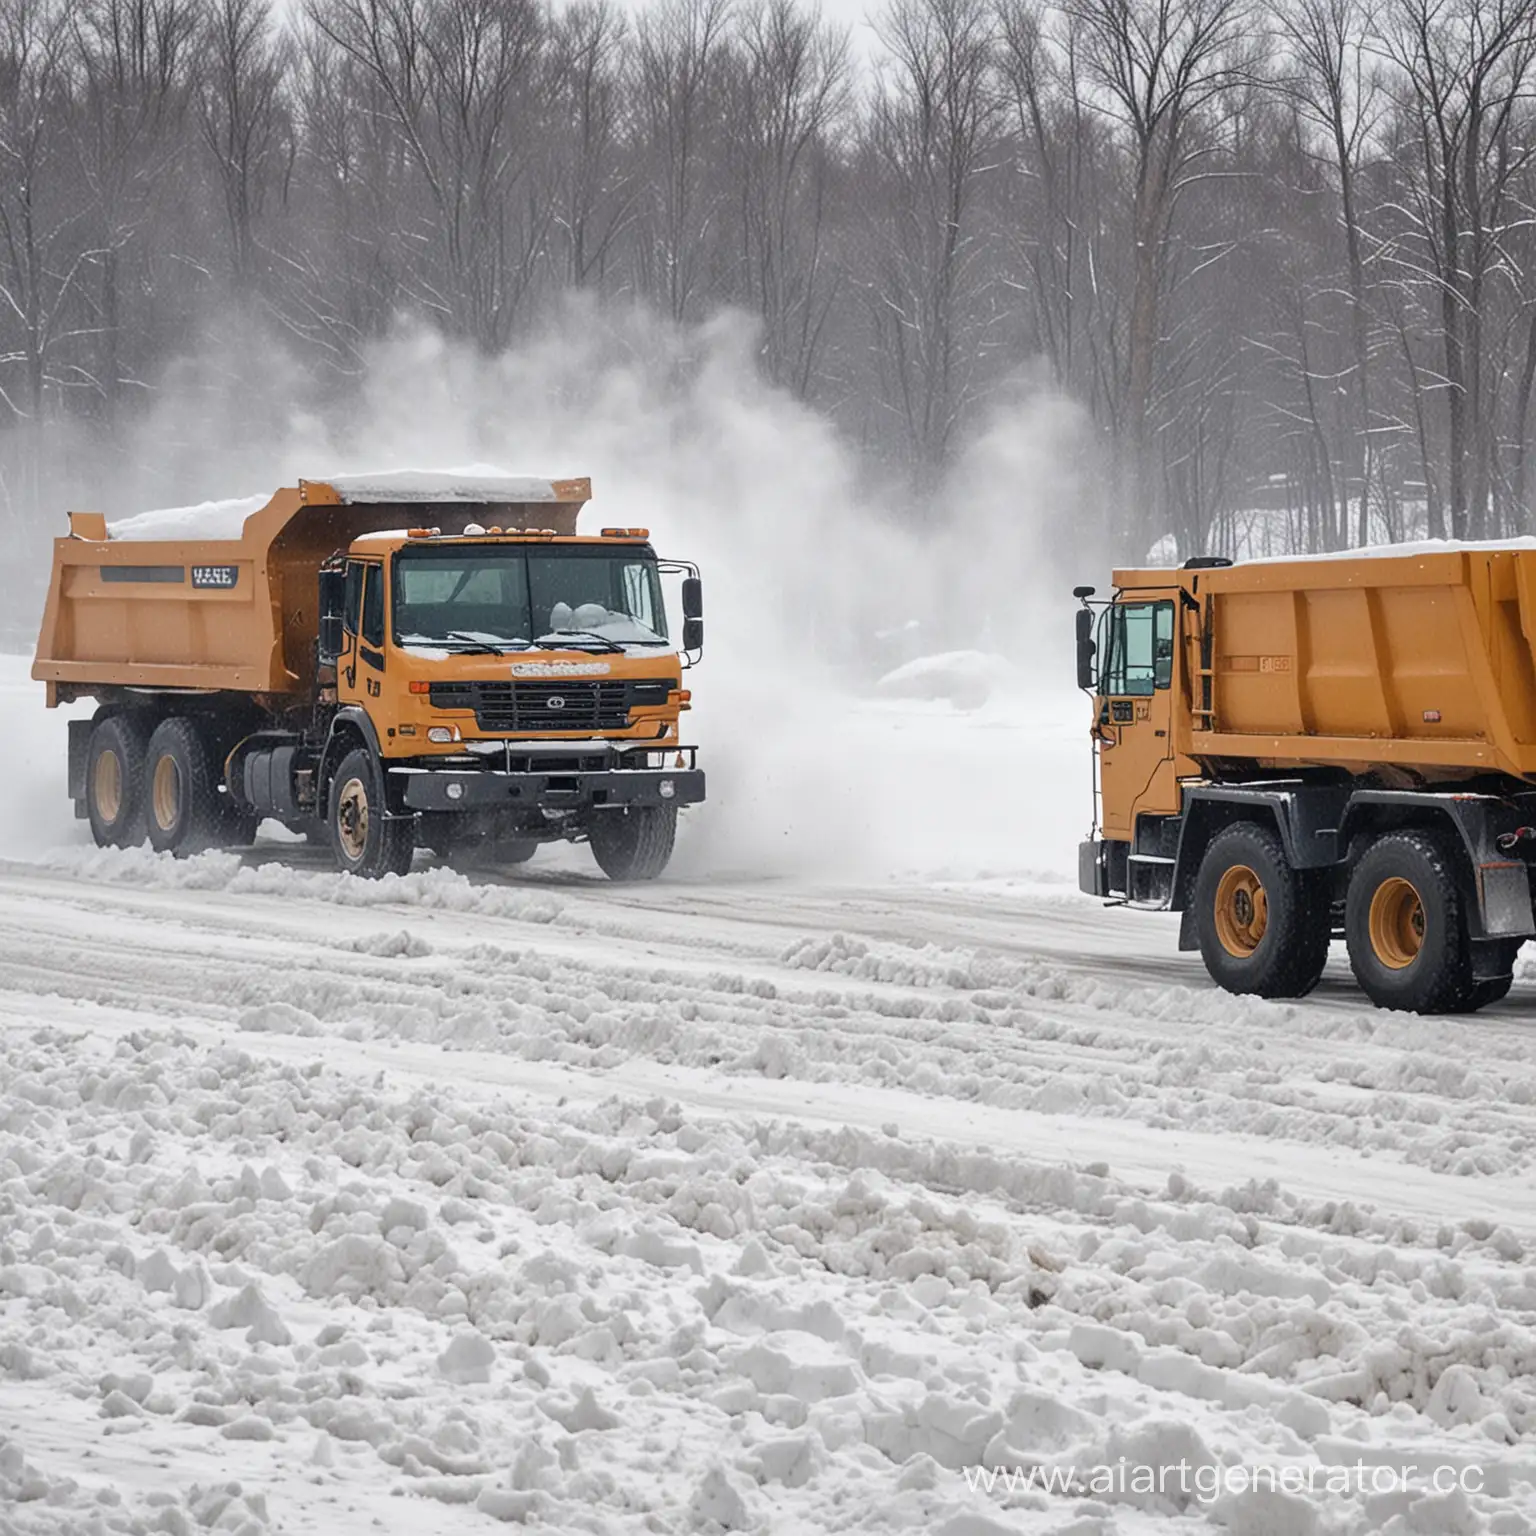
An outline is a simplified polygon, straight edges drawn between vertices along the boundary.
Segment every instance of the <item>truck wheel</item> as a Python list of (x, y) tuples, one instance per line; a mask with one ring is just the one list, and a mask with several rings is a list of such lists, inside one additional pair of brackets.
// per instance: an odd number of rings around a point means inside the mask
[(143, 793), (143, 768), (148, 733), (141, 722), (130, 714), (108, 716), (94, 727), (89, 742), (86, 787), (87, 814), (96, 846), (128, 847), (137, 845), (144, 838)]
[(1319, 872), (1297, 871), (1289, 863), (1279, 838), (1272, 830), (1254, 823), (1239, 823), (1223, 829), (1211, 841), (1200, 866), (1195, 893), (1196, 928), (1204, 964), (1214, 980), (1229, 992), (1272, 998), (1300, 997), (1314, 989), (1326, 963), (1330, 933), (1330, 912), (1325, 881)]
[(161, 722), (150, 737), (143, 768), (144, 806), (151, 847), (183, 857), (220, 844), (225, 828), (224, 807), (210, 751), (193, 723), (184, 717), (172, 717)]
[(677, 811), (675, 806), (644, 806), (594, 812), (588, 829), (590, 844), (598, 865), (609, 878), (616, 881), (650, 880), (659, 876), (670, 860), (675, 840)]
[(331, 783), (329, 824), (332, 850), (341, 870), (367, 878), (379, 878), (389, 873), (404, 875), (410, 870), (415, 846), (415, 827), (413, 817), (389, 818), (382, 771), (370, 750), (358, 748), (344, 756)]
[(1346, 905), (1346, 936), (1352, 968), (1359, 985), (1377, 1007), (1429, 1014), (1460, 1011), (1492, 1000), (1491, 995), (1472, 1001), (1481, 984), (1472, 982), (1457, 863), (1447, 842), (1433, 833), (1413, 830), (1384, 834), (1363, 853), (1351, 876)]

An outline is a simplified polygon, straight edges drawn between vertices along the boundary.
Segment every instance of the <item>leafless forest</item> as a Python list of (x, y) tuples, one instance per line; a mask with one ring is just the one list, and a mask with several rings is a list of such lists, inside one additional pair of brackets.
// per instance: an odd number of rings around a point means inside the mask
[(873, 0), (871, 49), (794, 0), (653, 0), (631, 13), (607, 0), (315, 0), (278, 15), (262, 0), (0, 0), (0, 508), (24, 518), (54, 443), (122, 441), (174, 363), (219, 326), (280, 338), (327, 400), (346, 396), (375, 341), (410, 316), (489, 353), (517, 344), (577, 290), (601, 304), (644, 304), (686, 325), (731, 305), (756, 319), (763, 374), (829, 417), (870, 461), (929, 486), (1020, 381), (1069, 395), (1091, 420), (1097, 512), (1109, 548), (1135, 557), (1169, 535), (1180, 554), (1238, 546), (1262, 513), (1267, 537), (1312, 550), (1417, 532), (1486, 537), (1532, 529), (1531, 403), (1536, 360), (1536, 0), (1070, 0)]

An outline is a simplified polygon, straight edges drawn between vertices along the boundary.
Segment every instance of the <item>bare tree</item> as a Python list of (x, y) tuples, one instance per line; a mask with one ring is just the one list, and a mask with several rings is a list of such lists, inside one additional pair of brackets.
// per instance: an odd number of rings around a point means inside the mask
[(1154, 387), (1174, 216), (1182, 193), (1200, 173), (1198, 163), (1210, 146), (1199, 131), (1202, 112), (1226, 89), (1249, 72), (1254, 18), (1248, 0), (1072, 0), (1071, 11), (1079, 26), (1084, 70), (1103, 108), (1128, 134), (1133, 208), (1130, 230), (1134, 274), (1124, 366), (1124, 423), (1131, 450), (1125, 505), (1144, 521), (1150, 510), (1136, 489), (1145, 485)]
[(14, 338), (10, 347), (0, 347), (0, 366), (21, 366), (22, 380), (19, 390), (0, 374), (0, 401), (13, 417), (39, 420), (44, 413), (51, 353), (65, 335), (69, 307), (94, 250), (82, 238), (83, 210), (78, 181), (71, 182), (64, 128), (70, 106), (66, 60), (68, 40), (66, 7), (51, 0), (0, 0), (0, 303), (9, 322), (0, 334)]
[(1366, 265), (1367, 237), (1360, 197), (1361, 165), (1384, 107), (1384, 88), (1370, 42), (1374, 16), (1359, 0), (1292, 0), (1278, 15), (1280, 34), (1295, 63), (1280, 82), (1306, 123), (1321, 139), (1317, 153), (1328, 161), (1339, 199), (1338, 221), (1344, 244), (1352, 360), (1351, 385), (1355, 406), (1348, 450), (1359, 488), (1357, 536), (1361, 544), (1368, 542), (1373, 495), (1379, 502), (1385, 487), (1378, 486), (1377, 423), (1372, 417), (1370, 311)]
[(144, 344), (143, 327), (131, 327), (123, 312), (124, 266), (131, 263), (141, 284), (145, 265), (154, 260), (165, 228), (159, 217), (176, 185), (175, 169), (185, 162), (197, 24), (194, 0), (81, 0), (72, 10), (76, 54), (82, 78), (78, 138), (100, 228), (98, 308), (99, 364), (89, 373), (78, 369), (76, 379), (97, 396), (109, 425), (117, 419), (124, 389), (132, 383), (123, 351), (131, 329)]
[(1502, 261), (1515, 181), (1535, 150), (1521, 116), (1536, 58), (1536, 5), (1530, 0), (1395, 0), (1385, 44), (1400, 73), (1400, 105), (1412, 125), (1414, 158), (1404, 164), (1406, 229), (1396, 257), (1407, 278), (1437, 298), (1447, 421), (1447, 495), (1451, 535), (1481, 537), (1487, 531), (1495, 449), (1493, 384), (1484, 349), (1488, 333), (1490, 282)]
[(826, 27), (815, 11), (800, 11), (792, 0), (762, 0), (738, 19), (730, 92), (729, 138), (735, 170), (743, 291), (763, 322), (763, 365), (769, 377), (804, 397), (810, 393), (828, 314), (838, 286), (828, 247), (829, 200), (834, 177), (833, 144), (850, 101), (848, 33)]
[(411, 234), (434, 258), (413, 264), (418, 299), (439, 314), (450, 332), (492, 349), (506, 345), (534, 274), (549, 216), (547, 199), (531, 184), (543, 133), (536, 65), (544, 34), (543, 14), (531, 0), (312, 0), (310, 15), (315, 26), (373, 79), (387, 108), (392, 127), (419, 178), (427, 200)]
[(551, 77), (551, 124), (555, 163), (551, 181), (554, 241), (561, 251), (556, 264), (563, 283), (579, 289), (600, 285), (636, 215), (638, 191), (624, 134), (625, 94), (630, 85), (625, 18), (609, 0), (575, 0), (554, 24), (547, 68)]
[(284, 91), (292, 54), (291, 41), (274, 33), (270, 0), (208, 0), (199, 94), (199, 122), (222, 190), (230, 244), (230, 266), (237, 292), (246, 290), (257, 277), (259, 260), (258, 228), (274, 187), (283, 185), (291, 171), (296, 148)]
[(872, 260), (865, 282), (881, 376), (883, 403), (898, 415), (913, 463), (928, 472), (945, 464), (967, 412), (985, 385), (982, 365), (998, 321), (987, 260), (988, 233), (981, 219), (983, 182), (997, 169), (1000, 108), (992, 77), (996, 55), (996, 16), (985, 0), (894, 0), (878, 26), (891, 63), (870, 110), (865, 149), (873, 170), (866, 189), (878, 193), (867, 213)]

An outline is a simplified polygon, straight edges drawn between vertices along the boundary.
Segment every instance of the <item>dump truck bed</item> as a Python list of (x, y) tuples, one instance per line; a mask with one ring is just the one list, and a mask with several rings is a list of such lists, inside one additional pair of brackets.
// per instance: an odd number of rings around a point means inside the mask
[(1428, 546), (1406, 551), (1251, 563), (1195, 570), (1122, 570), (1114, 578), (1127, 600), (1178, 590), (1184, 663), (1173, 718), (1174, 749), (1207, 769), (1242, 759), (1281, 769), (1311, 764), (1362, 772), (1397, 769), (1430, 780), (1495, 772), (1536, 777), (1536, 546)]
[(303, 693), (313, 683), (317, 631), (316, 574), (322, 562), (364, 533), (425, 522), (455, 533), (474, 520), (574, 535), (579, 508), (590, 498), (590, 482), (473, 472), (441, 474), (403, 472), (302, 481), (264, 500), (232, 501), (143, 515), (109, 526), (101, 514), (72, 513), (70, 536), (56, 540), (52, 577), (32, 676), (49, 684), (50, 704), (61, 695), (113, 687), (249, 692), (274, 695)]

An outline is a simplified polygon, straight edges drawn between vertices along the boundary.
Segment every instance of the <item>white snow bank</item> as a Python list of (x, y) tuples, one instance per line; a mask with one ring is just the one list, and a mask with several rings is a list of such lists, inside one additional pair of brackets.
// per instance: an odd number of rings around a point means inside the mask
[(1018, 673), (1010, 662), (999, 655), (972, 650), (958, 650), (915, 658), (887, 673), (877, 681), (876, 692), (891, 698), (948, 699), (961, 709), (976, 709), (996, 694), (1017, 689)]

